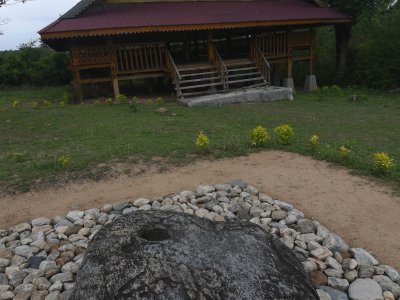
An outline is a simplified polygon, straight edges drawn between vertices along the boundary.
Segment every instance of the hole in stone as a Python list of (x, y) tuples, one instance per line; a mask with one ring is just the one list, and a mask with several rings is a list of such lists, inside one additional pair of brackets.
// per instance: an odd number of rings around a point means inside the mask
[(152, 228), (150, 229), (144, 229), (139, 232), (138, 236), (143, 239), (150, 241), (163, 241), (168, 239), (171, 237), (169, 232), (168, 231), (168, 230), (160, 228)]

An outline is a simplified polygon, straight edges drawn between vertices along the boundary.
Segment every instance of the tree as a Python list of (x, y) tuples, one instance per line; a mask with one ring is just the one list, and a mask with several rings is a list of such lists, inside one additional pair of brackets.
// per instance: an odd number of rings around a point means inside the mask
[(389, 9), (390, 5), (396, 2), (396, 0), (327, 0), (328, 5), (333, 8), (335, 8), (349, 15), (354, 19), (349, 23), (339, 24), (335, 25), (336, 53), (336, 69), (334, 81), (339, 83), (346, 71), (347, 52), (352, 29), (363, 17), (370, 17), (382, 10)]

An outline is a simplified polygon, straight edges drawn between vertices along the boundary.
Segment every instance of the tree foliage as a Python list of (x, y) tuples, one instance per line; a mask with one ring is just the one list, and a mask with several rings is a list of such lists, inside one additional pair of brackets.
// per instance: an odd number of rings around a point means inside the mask
[(18, 50), (0, 52), (0, 85), (19, 85), (23, 84), (44, 85), (64, 84), (70, 81), (70, 71), (68, 70), (69, 60), (68, 54), (56, 52), (43, 45), (37, 46), (33, 42), (31, 43), (21, 45)]
[(337, 82), (341, 81), (346, 72), (347, 66), (347, 57), (349, 41), (350, 41), (352, 27), (360, 21), (364, 17), (370, 17), (374, 15), (379, 11), (384, 10), (389, 8), (391, 4), (395, 3), (398, 0), (327, 0), (328, 5), (341, 11), (353, 17), (352, 22), (345, 24), (337, 24), (335, 27), (336, 51), (336, 68), (335, 81)]

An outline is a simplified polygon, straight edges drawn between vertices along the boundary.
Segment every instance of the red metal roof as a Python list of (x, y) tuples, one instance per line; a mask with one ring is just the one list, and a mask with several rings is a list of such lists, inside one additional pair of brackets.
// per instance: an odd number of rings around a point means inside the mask
[(121, 28), (128, 28), (170, 26), (233, 23), (275, 21), (296, 21), (303, 20), (306, 25), (308, 20), (320, 20), (327, 23), (340, 20), (348, 20), (350, 17), (332, 9), (315, 5), (311, 3), (299, 0), (265, 0), (263, 1), (221, 1), (199, 2), (147, 2), (116, 4), (94, 4), (90, 6), (79, 15), (73, 18), (65, 19), (60, 18), (39, 32), (41, 34), (77, 31), (99, 30)]

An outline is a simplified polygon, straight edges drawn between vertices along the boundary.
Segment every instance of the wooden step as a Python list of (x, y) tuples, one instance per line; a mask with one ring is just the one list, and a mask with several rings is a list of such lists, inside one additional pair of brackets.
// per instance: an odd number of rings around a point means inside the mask
[(195, 73), (185, 74), (181, 74), (182, 79), (184, 77), (191, 77), (205, 75), (217, 74), (219, 72), (215, 71), (211, 71), (209, 72), (203, 72)]
[(263, 80), (264, 82), (264, 78), (262, 77), (254, 77), (256, 78), (244, 79), (236, 80), (232, 81), (228, 81), (229, 84), (232, 84), (246, 82), (254, 81)]
[(182, 72), (195, 71), (208, 70), (213, 69), (213, 67), (212, 65), (209, 65), (205, 66), (201, 66), (185, 67), (177, 67), (179, 72), (181, 73)]
[(253, 70), (257, 70), (257, 67), (253, 66), (251, 67), (242, 68), (228, 69), (228, 72), (232, 72), (243, 71)]
[(225, 65), (228, 67), (235, 66), (244, 65), (253, 64), (253, 62), (248, 58), (244, 58), (240, 59), (229, 59), (223, 60)]
[(220, 80), (220, 79), (219, 75), (218, 77), (206, 77), (197, 79), (181, 80), (180, 83), (182, 84), (194, 82), (208, 81), (215, 80)]
[(182, 90), (189, 89), (193, 89), (205, 87), (209, 87), (214, 86), (223, 85), (223, 83), (221, 82), (216, 82), (212, 83), (198, 85), (186, 86), (179, 88)]
[(261, 72), (252, 72), (248, 73), (234, 74), (231, 74), (233, 75), (228, 74), (228, 79), (231, 78), (238, 77), (247, 76), (258, 75), (259, 77), (260, 73)]

